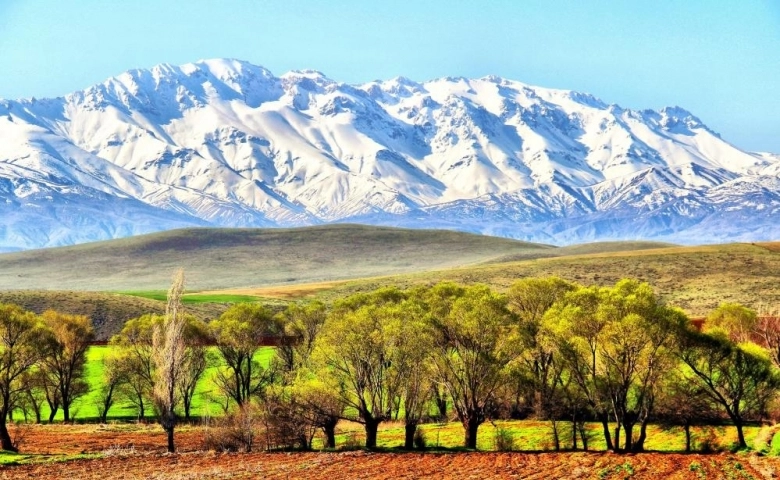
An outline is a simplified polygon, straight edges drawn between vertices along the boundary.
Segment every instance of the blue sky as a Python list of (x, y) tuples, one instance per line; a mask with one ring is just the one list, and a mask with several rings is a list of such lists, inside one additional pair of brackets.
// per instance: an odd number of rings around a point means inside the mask
[(605, 101), (632, 108), (659, 108), (666, 105), (680, 105), (694, 112), (706, 123), (742, 149), (780, 151), (780, 0), (599, 1), (447, 0), (390, 1), (324, 0), (125, 1), (97, 0), (0, 0), (0, 98), (55, 96), (86, 87), (131, 68), (147, 67), (164, 62), (179, 64), (204, 58), (233, 57), (263, 65), (278, 75), (292, 69), (315, 68), (338, 80), (354, 83), (403, 75), (419, 81), (442, 76), (478, 77), (494, 74), (536, 85), (579, 90), (595, 94)]

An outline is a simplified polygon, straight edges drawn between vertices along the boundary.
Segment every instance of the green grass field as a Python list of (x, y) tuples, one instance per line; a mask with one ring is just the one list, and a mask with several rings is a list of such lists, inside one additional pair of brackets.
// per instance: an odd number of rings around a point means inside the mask
[[(526, 420), (503, 420), (492, 422), (485, 422), (478, 429), (478, 449), (488, 451), (496, 449), (496, 435), (499, 429), (506, 430), (514, 440), (516, 451), (548, 451), (553, 449), (549, 422)], [(439, 424), (425, 424), (420, 427), (429, 448), (457, 449), (462, 447), (464, 431), (460, 423), (451, 422)], [(662, 428), (656, 425), (649, 425), (646, 446), (647, 451), (672, 452), (683, 452), (685, 447), (685, 438), (682, 428)], [(727, 450), (733, 448), (737, 441), (736, 430), (730, 426), (692, 427), (692, 441), (694, 448), (699, 448), (704, 440), (710, 439), (715, 448)], [(405, 432), (403, 424), (396, 422), (387, 422), (380, 425), (377, 442), (379, 448), (395, 448), (403, 445)], [(365, 437), (362, 425), (342, 421), (338, 428), (337, 446), (353, 441), (363, 444)], [(590, 437), (589, 449), (599, 451), (607, 449), (601, 431), (602, 427), (600, 423), (588, 423), (587, 428)], [(747, 426), (744, 431), (748, 445), (753, 445), (755, 438), (764, 427), (754, 426)], [(561, 445), (564, 449), (570, 446), (570, 428), (565, 422), (561, 422)], [(321, 448), (323, 439), (318, 437), (315, 442), (315, 448)], [(780, 436), (773, 437), (776, 441), (780, 444)], [(583, 447), (578, 439), (579, 448)]]
[[(205, 303), (228, 304), (254, 302), (261, 300), (260, 297), (250, 295), (232, 294), (189, 293), (185, 293), (182, 298), (183, 304), (201, 304)], [(161, 290), (150, 290), (148, 291), (127, 291), (115, 292), (118, 294), (149, 299), (163, 302), (167, 300), (167, 291)]]
[[(87, 362), (85, 375), (90, 386), (90, 393), (76, 400), (70, 409), (75, 421), (94, 421), (100, 417), (96, 403), (99, 397), (99, 391), (103, 381), (104, 359), (114, 346), (92, 346), (87, 353)], [(199, 384), (193, 399), (192, 416), (222, 415), (222, 407), (212, 398), (219, 395), (213, 380), (216, 370), (222, 366), (218, 363), (208, 368)], [(108, 418), (114, 420), (127, 420), (138, 419), (138, 412), (136, 407), (127, 401), (119, 401), (111, 409)], [(255, 358), (264, 366), (268, 366), (274, 354), (274, 347), (262, 347)], [(146, 407), (146, 417), (152, 419), (153, 415), (151, 404)], [(62, 421), (62, 410), (60, 409), (54, 420)], [(42, 418), (48, 418), (49, 410), (45, 405)], [(214, 350), (214, 356), (219, 357)]]

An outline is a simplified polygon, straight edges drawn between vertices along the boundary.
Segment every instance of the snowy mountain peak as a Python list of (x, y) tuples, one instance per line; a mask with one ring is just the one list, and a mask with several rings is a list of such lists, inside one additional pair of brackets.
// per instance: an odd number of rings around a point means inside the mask
[(338, 82), (315, 70), (290, 71), (278, 77), (262, 67), (236, 59), (208, 59), (179, 66), (167, 64), (128, 71), (87, 89), (54, 99), (0, 102), (0, 249), (26, 248), (114, 237), (185, 225), (277, 226), (343, 221), (462, 229), (554, 243), (600, 239), (647, 238), (696, 241), (780, 237), (779, 155), (744, 152), (723, 140), (690, 112), (680, 107), (636, 111), (609, 104), (587, 93), (533, 86), (496, 76), (478, 78), (447, 77), (421, 82), (402, 77), (356, 85)]

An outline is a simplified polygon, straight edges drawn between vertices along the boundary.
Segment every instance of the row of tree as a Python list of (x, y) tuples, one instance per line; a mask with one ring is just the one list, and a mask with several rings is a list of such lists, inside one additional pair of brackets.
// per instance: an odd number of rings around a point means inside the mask
[[(132, 401), (142, 418), (150, 406), (168, 435), (168, 450), (175, 451), (174, 430), (179, 416), (190, 417), (195, 392), (209, 366), (216, 365), (212, 379), (225, 412), (260, 410), (266, 429), (275, 431), (277, 445), (310, 448), (315, 431), (323, 431), (326, 447), (335, 447), (336, 426), (345, 419), (364, 424), (367, 448), (376, 447), (379, 424), (389, 420), (402, 420), (406, 427), (405, 448), (413, 448), (418, 425), (428, 420), (456, 418), (464, 426), (464, 446), (476, 449), (478, 427), (488, 419), (532, 417), (549, 421), (554, 448), (588, 448), (587, 421), (600, 421), (607, 448), (617, 451), (643, 451), (650, 421), (684, 426), (689, 449), (691, 425), (729, 420), (736, 427), (740, 446), (746, 446), (743, 430), (745, 422), (766, 420), (780, 385), (780, 324), (741, 306), (726, 303), (714, 311), (700, 332), (681, 311), (662, 304), (647, 284), (625, 279), (610, 287), (584, 287), (556, 278), (526, 279), (516, 282), (504, 296), (483, 285), (465, 286), (449, 283), (404, 290), (385, 288), (340, 299), (329, 306), (316, 302), (292, 305), (277, 315), (259, 304), (236, 304), (214, 321), (202, 322), (184, 313), (182, 306), (183, 274), (178, 273), (169, 292), (166, 316), (147, 315), (131, 321), (110, 341), (115, 347), (105, 361), (105, 378), (98, 396), (103, 421), (119, 397)], [(47, 312), (41, 318), (11, 305), (0, 307), (0, 440), (4, 449), (14, 449), (5, 422), (14, 409), (30, 404), (40, 422), (41, 404), (47, 402), (51, 413), (61, 408), (67, 421), (72, 402), (87, 390), (83, 375), (92, 328), (86, 318)], [(259, 362), (258, 353), (263, 339), (276, 336), (278, 345), (270, 365)]]

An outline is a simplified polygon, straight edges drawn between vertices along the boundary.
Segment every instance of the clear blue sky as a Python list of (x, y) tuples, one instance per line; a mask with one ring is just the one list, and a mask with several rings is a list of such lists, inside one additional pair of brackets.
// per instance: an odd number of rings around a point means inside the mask
[(494, 74), (537, 85), (578, 90), (595, 94), (605, 101), (632, 108), (654, 108), (677, 104), (694, 112), (726, 139), (745, 149), (780, 152), (780, 1), (776, 0), (594, 0), (590, 1), (458, 0), (379, 1), (369, 0), (208, 0), (0, 0), (0, 98), (55, 96), (86, 87), (131, 68), (148, 67), (164, 62), (179, 64), (204, 58), (233, 57), (263, 65), (278, 75), (292, 69), (315, 68), (338, 80), (354, 83), (403, 75), (419, 81), (442, 76), (477, 77)]

